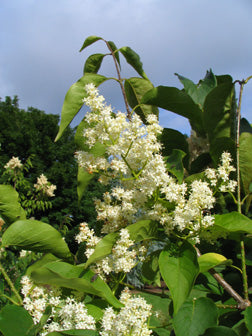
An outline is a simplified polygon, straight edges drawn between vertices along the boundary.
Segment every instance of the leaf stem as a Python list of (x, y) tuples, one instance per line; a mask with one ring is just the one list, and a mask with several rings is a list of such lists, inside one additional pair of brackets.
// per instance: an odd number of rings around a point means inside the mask
[(111, 52), (111, 54), (113, 58), (115, 64), (116, 70), (118, 77), (119, 82), (123, 96), (123, 97), (125, 104), (127, 112), (127, 117), (130, 121), (131, 119), (131, 113), (130, 111), (128, 102), (126, 96), (125, 90), (123, 84), (123, 79), (121, 77), (120, 71), (118, 65), (118, 63), (116, 59), (115, 54), (108, 42), (109, 41), (105, 41), (106, 44), (108, 48)]
[[(21, 297), (15, 287), (5, 270), (1, 263), (0, 264), (0, 271), (8, 284), (18, 300), (18, 303), (15, 303), (15, 304), (20, 306), (23, 305), (23, 301)], [(14, 304), (14, 301), (13, 302)]]

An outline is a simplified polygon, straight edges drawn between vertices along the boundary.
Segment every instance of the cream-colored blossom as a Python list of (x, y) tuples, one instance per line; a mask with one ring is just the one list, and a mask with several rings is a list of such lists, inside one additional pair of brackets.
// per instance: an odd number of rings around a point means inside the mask
[(13, 170), (17, 168), (18, 169), (22, 168), (23, 165), (18, 157), (15, 157), (13, 156), (4, 167), (6, 169), (13, 169)]

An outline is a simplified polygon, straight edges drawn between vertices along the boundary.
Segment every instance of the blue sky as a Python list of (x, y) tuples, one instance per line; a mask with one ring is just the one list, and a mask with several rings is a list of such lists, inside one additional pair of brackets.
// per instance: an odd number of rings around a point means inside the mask
[[(0, 0), (0, 97), (18, 95), (20, 107), (32, 106), (50, 113), (60, 114), (65, 95), (69, 87), (82, 76), (83, 65), (86, 59), (91, 53), (104, 52), (105, 48), (101, 41), (81, 53), (78, 51), (87, 36), (96, 35), (115, 42), (117, 47), (130, 46), (140, 55), (146, 74), (155, 86), (162, 85), (181, 87), (175, 72), (191, 79), (195, 82), (204, 77), (206, 70), (211, 68), (216, 75), (229, 74), (235, 79), (242, 79), (252, 75), (252, 0), (246, 0), (99, 0)], [(167, 111), (161, 111), (160, 121), (163, 126), (174, 128), (187, 133), (191, 132), (187, 120)], [(116, 109), (124, 109), (121, 93), (111, 82), (100, 88), (106, 99)], [(243, 115), (252, 123), (252, 81), (245, 87), (242, 108)], [(112, 63), (106, 59), (100, 73), (110, 76), (114, 71)], [(135, 75), (125, 63), (123, 73), (125, 77)]]

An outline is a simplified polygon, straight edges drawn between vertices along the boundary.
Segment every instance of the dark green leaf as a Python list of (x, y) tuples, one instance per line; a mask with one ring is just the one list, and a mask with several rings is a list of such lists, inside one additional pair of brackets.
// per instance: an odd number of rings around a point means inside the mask
[(252, 154), (251, 156), (252, 150), (252, 134), (250, 133), (245, 132), (240, 135), (240, 152), (239, 150), (240, 156), (240, 169), (242, 182), (244, 190), (246, 194), (250, 193), (249, 188), (250, 185), (252, 181)]
[(178, 312), (174, 318), (174, 327), (176, 336), (186, 336), (184, 335), (197, 336), (202, 335), (207, 328), (217, 326), (217, 318), (218, 316), (217, 309), (214, 303), (208, 298), (201, 297), (201, 298), (194, 300), (185, 302), (181, 307)]
[(142, 121), (146, 124), (146, 119), (147, 115), (152, 114), (154, 114), (158, 116), (158, 108), (154, 106), (148, 105), (143, 105), (141, 104), (141, 100), (145, 93), (148, 91), (153, 88), (153, 87), (152, 83), (148, 80), (143, 78), (133, 77), (132, 78), (126, 79), (124, 83), (124, 86), (127, 99), (129, 104), (132, 109), (136, 107), (134, 106), (141, 105), (135, 109), (135, 112), (141, 117)]
[(203, 127), (202, 112), (198, 105), (194, 103), (191, 97), (185, 92), (174, 87), (159, 86), (152, 89), (145, 94), (141, 102), (143, 104), (147, 104), (154, 105), (172, 112), (176, 113), (189, 119), (190, 122), (193, 129), (204, 136), (205, 135)]
[(215, 327), (212, 327), (206, 330), (206, 332), (201, 336), (237, 336), (237, 333), (233, 330), (230, 328), (223, 326), (219, 326)]
[(234, 87), (233, 83), (224, 83), (214, 88), (207, 96), (205, 100), (203, 117), (204, 127), (208, 135), (210, 142), (212, 142), (215, 138), (224, 137), (230, 137), (232, 133), (231, 127), (232, 125), (231, 120), (234, 107), (233, 105)]
[(123, 54), (128, 64), (130, 64), (137, 72), (140, 76), (148, 80), (148, 78), (144, 71), (143, 70), (142, 63), (138, 54), (133, 50), (129, 47), (123, 47), (118, 50)]
[(159, 267), (163, 278), (171, 293), (173, 301), (174, 313), (176, 314), (183, 303), (189, 295), (199, 271), (199, 267), (197, 259), (197, 255), (194, 247), (190, 243), (186, 242), (176, 251), (170, 250), (167, 246), (161, 253), (159, 259)]
[(26, 218), (25, 213), (18, 200), (18, 194), (14, 188), (12, 186), (8, 185), (0, 185), (0, 215), (7, 224), (10, 224), (17, 220)]
[(0, 329), (1, 333), (5, 336), (34, 336), (29, 333), (29, 332), (32, 328), (34, 326), (32, 318), (29, 314), (23, 307), (11, 305), (8, 305), (4, 306), (0, 313)]
[(122, 305), (116, 298), (112, 293), (110, 289), (106, 283), (99, 277), (92, 281), (93, 277), (96, 274), (89, 270), (83, 271), (83, 267), (75, 266), (61, 262), (52, 262), (54, 263), (47, 264), (43, 267), (39, 269), (34, 270), (31, 274), (32, 279), (37, 283), (42, 284), (46, 284), (68, 288), (74, 289), (78, 291), (98, 296), (105, 299), (112, 305), (116, 308), (122, 307)]
[(66, 95), (63, 105), (61, 115), (61, 121), (59, 130), (55, 140), (56, 141), (59, 139), (66, 128), (71, 122), (78, 112), (83, 105), (83, 98), (87, 97), (87, 94), (84, 88), (86, 84), (92, 83), (97, 86), (98, 86), (108, 79), (108, 78), (97, 74), (93, 74), (87, 73), (75, 83), (71, 86)]
[(80, 52), (90, 45), (99, 40), (104, 40), (100, 37), (96, 36), (92, 35), (92, 36), (87, 37), (84, 42), (80, 50)]
[(221, 137), (213, 140), (210, 145), (210, 154), (216, 166), (220, 163), (220, 159), (223, 152), (226, 151), (230, 153), (233, 159), (233, 165), (235, 161), (234, 160), (236, 156), (235, 153), (236, 153), (235, 144), (234, 140), (233, 140), (229, 137)]
[(184, 172), (183, 159), (186, 154), (182, 151), (177, 149), (173, 149), (172, 154), (169, 156), (165, 158), (166, 166), (167, 170), (174, 175), (177, 179), (179, 183), (182, 183), (183, 182)]
[(243, 118), (241, 118), (240, 125), (240, 133), (246, 132), (251, 133), (252, 133), (252, 128), (247, 119)]
[(48, 224), (35, 220), (20, 220), (12, 224), (4, 233), (2, 238), (2, 242), (3, 246), (17, 246), (27, 250), (36, 251), (46, 253), (51, 253), (60, 258), (70, 258), (71, 254), (66, 243), (63, 239), (60, 233), (54, 228)]
[(104, 57), (107, 55), (98, 53), (96, 54), (90, 55), (87, 59), (84, 66), (84, 74), (90, 73), (94, 73), (96, 74), (99, 70)]
[(107, 41), (107, 42), (114, 53), (115, 56), (120, 68), (121, 68), (120, 63), (119, 53), (117, 48), (114, 42), (112, 41)]
[(245, 312), (244, 316), (245, 314), (245, 322), (247, 327), (251, 334), (252, 332), (252, 307), (250, 306), (246, 308)]
[(211, 157), (209, 153), (201, 153), (196, 159), (191, 162), (190, 169), (190, 174), (195, 174), (199, 172), (201, 172), (205, 169), (210, 165), (212, 161)]
[(142, 270), (142, 275), (145, 281), (149, 284), (157, 285), (157, 286), (161, 287), (160, 277), (159, 264), (159, 257), (160, 251), (155, 251), (149, 255), (147, 260), (144, 263), (143, 261)]
[(215, 215), (215, 222), (214, 226), (218, 228), (218, 227), (230, 233), (248, 233), (252, 234), (252, 220), (245, 216), (237, 212), (230, 212), (230, 213), (219, 215)]

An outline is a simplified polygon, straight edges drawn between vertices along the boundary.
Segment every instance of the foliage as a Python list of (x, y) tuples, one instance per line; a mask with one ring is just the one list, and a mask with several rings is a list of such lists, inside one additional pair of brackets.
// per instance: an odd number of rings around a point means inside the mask
[[(251, 146), (251, 128), (248, 122), (243, 120), (240, 127), (242, 88), (249, 80), (234, 82), (229, 75), (216, 76), (210, 69), (203, 80), (196, 84), (180, 75), (176, 75), (185, 87), (181, 90), (172, 87), (160, 86), (154, 88), (144, 71), (139, 56), (129, 47), (117, 48), (114, 43), (95, 36), (89, 36), (84, 42), (81, 51), (97, 41), (103, 41), (109, 50), (109, 54), (96, 54), (89, 56), (84, 66), (84, 75), (68, 90), (62, 109), (61, 122), (56, 139), (60, 140), (72, 120), (85, 103), (90, 109), (76, 131), (76, 157), (79, 163), (78, 178), (78, 194), (80, 202), (89, 183), (96, 179), (107, 187), (107, 191), (95, 201), (97, 216), (96, 231), (83, 221), (75, 238), (79, 245), (77, 253), (73, 254), (59, 232), (51, 226), (40, 221), (22, 218), (23, 212), (16, 193), (11, 192), (6, 198), (0, 188), (0, 213), (10, 225), (2, 236), (2, 246), (12, 245), (43, 253), (42, 258), (30, 266), (21, 281), (21, 295), (1, 265), (1, 270), (13, 296), (9, 298), (13, 305), (7, 305), (0, 311), (0, 331), (7, 336), (12, 332), (18, 333), (11, 324), (12, 319), (22, 320), (20, 326), (22, 335), (99, 335), (103, 336), (124, 335), (204, 335), (249, 335), (252, 331), (252, 316), (250, 304), (251, 267), (251, 166), (249, 150)], [(108, 80), (116, 80), (121, 88), (126, 107), (126, 113), (114, 113), (99, 94), (96, 87)], [(177, 131), (161, 128), (158, 122), (158, 106), (188, 118), (192, 127), (192, 133), (189, 139)], [(103, 59), (108, 56), (112, 56), (118, 75), (117, 79), (98, 75)], [(124, 57), (127, 63), (141, 76), (122, 80), (120, 72), (120, 57)], [(134, 281), (127, 283), (128, 276), (133, 269), (141, 270), (138, 275), (142, 282), (142, 288), (134, 288)], [(239, 101), (236, 106), (235, 83), (240, 85)]]

